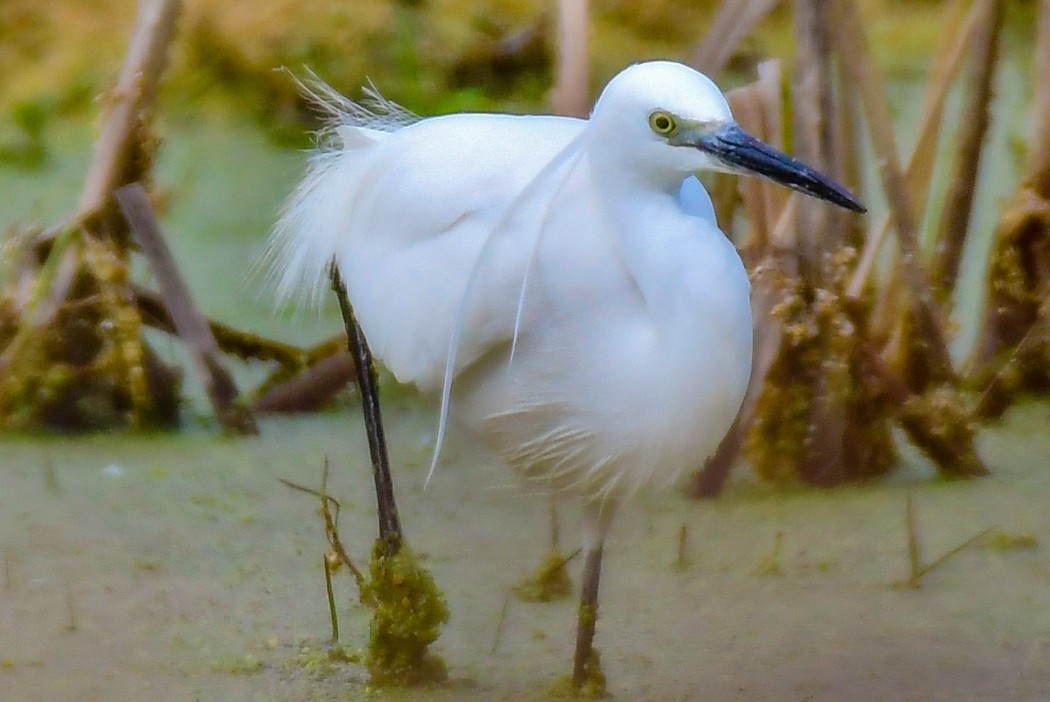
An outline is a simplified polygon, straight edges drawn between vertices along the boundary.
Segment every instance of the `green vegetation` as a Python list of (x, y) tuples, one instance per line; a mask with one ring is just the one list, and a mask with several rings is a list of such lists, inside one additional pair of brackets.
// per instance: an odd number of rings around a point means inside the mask
[(573, 586), (566, 567), (568, 562), (577, 554), (575, 553), (567, 557), (555, 549), (548, 553), (537, 567), (535, 571), (514, 587), (514, 593), (522, 600), (528, 602), (548, 602), (564, 599), (572, 594)]
[[(600, 651), (593, 647), (585, 667), (585, 679), (583, 685), (578, 687), (574, 685), (571, 674), (557, 678), (547, 690), (551, 697), (558, 698), (600, 699), (608, 696), (605, 673), (602, 671)], [(581, 617), (594, 617), (594, 611), (581, 604)]]
[[(307, 65), (338, 89), (352, 94), (369, 78), (390, 97), (426, 114), (457, 110), (532, 109), (544, 103), (553, 65), (551, 4), (545, 0), (495, 0), (483, 3), (461, 0), (409, 3), (396, 0), (316, 0), (307, 4), (267, 0), (246, 4), (186, 0), (164, 90), (165, 108), (199, 115), (209, 105), (251, 114), (270, 127), (277, 140), (304, 143), (301, 128), (294, 128), (308, 114), (289, 75), (273, 69), (284, 66), (298, 72)], [(113, 82), (125, 43), (112, 38), (129, 35), (133, 18), (126, 0), (57, 0), (45, 4), (30, 0), (6, 0), (0, 11), (0, 36), (4, 37), (0, 68), (6, 78), (0, 86), (0, 132), (26, 130), (24, 125), (60, 114), (94, 111), (94, 98)], [(656, 0), (644, 3), (611, 0), (592, 8), (591, 51), (594, 89), (626, 63), (657, 57), (685, 58), (708, 24), (717, 4), (678, 0)], [(866, 0), (864, 7), (880, 58), (891, 75), (909, 74), (930, 53), (931, 39), (940, 32), (942, 2), (891, 3), (886, 0)], [(790, 12), (783, 6), (762, 22), (731, 65), (728, 84), (751, 77), (754, 62), (767, 56), (788, 56), (793, 51)], [(1013, 7), (1009, 31), (1019, 39), (1030, 37), (1034, 7)], [(502, 41), (513, 35), (527, 39), (508, 61), (498, 58)]]
[(404, 543), (393, 556), (388, 555), (387, 545), (381, 540), (376, 540), (370, 566), (369, 591), (375, 602), (375, 611), (371, 624), (367, 664), (373, 685), (381, 687), (443, 682), (448, 676), (443, 660), (427, 649), (439, 636), (442, 625), (448, 621), (449, 611), (442, 593), (427, 570), (420, 567), (412, 550)]

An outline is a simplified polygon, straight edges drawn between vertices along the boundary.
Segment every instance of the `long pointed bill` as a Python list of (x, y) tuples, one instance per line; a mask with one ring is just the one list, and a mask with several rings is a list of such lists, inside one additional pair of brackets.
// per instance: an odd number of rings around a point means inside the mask
[(790, 188), (856, 212), (866, 212), (866, 208), (861, 204), (853, 193), (827, 176), (747, 133), (736, 124), (732, 124), (700, 137), (698, 147), (718, 159), (731, 172), (759, 175)]

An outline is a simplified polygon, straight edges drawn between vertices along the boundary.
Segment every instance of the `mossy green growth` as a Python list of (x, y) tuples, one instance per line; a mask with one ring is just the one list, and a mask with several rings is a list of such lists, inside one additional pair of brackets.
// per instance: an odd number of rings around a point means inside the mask
[[(780, 483), (796, 481), (827, 485), (882, 476), (895, 466), (896, 451), (889, 426), (895, 410), (869, 366), (867, 340), (870, 302), (852, 303), (844, 293), (857, 253), (852, 247), (846, 246), (828, 254), (823, 287), (815, 286), (797, 277), (770, 270), (770, 285), (776, 289), (778, 302), (770, 312), (779, 322), (781, 334), (780, 348), (768, 370), (757, 401), (745, 448), (758, 476)], [(830, 416), (834, 419), (830, 432), (824, 421)]]
[(444, 660), (427, 649), (439, 636), (441, 628), (449, 619), (449, 611), (443, 595), (429, 572), (421, 567), (408, 545), (403, 543), (396, 549), (382, 539), (377, 539), (371, 559), (369, 590), (375, 601), (375, 611), (371, 623), (367, 662), (372, 684), (379, 687), (407, 686), (441, 682), (448, 678)]
[(361, 651), (337, 644), (330, 646), (317, 646), (305, 645), (301, 647), (294, 661), (305, 670), (323, 677), (335, 674), (343, 669), (344, 664), (360, 664), (365, 656)]
[(45, 100), (38, 99), (20, 102), (14, 105), (10, 112), (11, 120), (18, 134), (14, 138), (0, 140), (0, 164), (27, 170), (38, 170), (46, 166), (48, 154), (44, 131), (46, 125), (54, 110), (48, 107)]
[(513, 588), (515, 594), (522, 600), (528, 602), (549, 602), (564, 599), (572, 594), (573, 586), (571, 579), (568, 574), (566, 566), (569, 559), (556, 550), (552, 550), (541, 562), (534, 572)]
[[(548, 689), (548, 694), (555, 698), (598, 699), (609, 697), (606, 684), (606, 677), (601, 667), (601, 658), (598, 649), (592, 648), (590, 657), (585, 667), (585, 678), (583, 684), (579, 686), (575, 685), (571, 675), (566, 675), (555, 680)], [(589, 615), (594, 616), (593, 610)]]
[(987, 534), (985, 539), (986, 547), (992, 550), (1004, 552), (1019, 549), (1034, 549), (1038, 547), (1038, 541), (1036, 536), (1030, 532), (1013, 532), (1000, 529), (996, 529)]
[(986, 474), (987, 470), (976, 451), (975, 444), (975, 425), (965, 398), (960, 390), (947, 383), (931, 387), (924, 394), (911, 396), (900, 410), (900, 422), (918, 446), (937, 466), (942, 475), (953, 477), (977, 476)]

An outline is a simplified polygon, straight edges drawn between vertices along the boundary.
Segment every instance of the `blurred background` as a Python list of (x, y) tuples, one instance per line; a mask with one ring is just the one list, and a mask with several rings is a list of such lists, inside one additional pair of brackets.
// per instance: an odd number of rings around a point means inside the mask
[[(303, 154), (320, 123), (293, 78), (312, 72), (353, 98), (369, 80), (389, 98), (422, 115), (465, 110), (585, 114), (602, 84), (626, 63), (657, 57), (688, 61), (712, 74), (729, 94), (739, 119), (761, 136), (825, 169), (860, 192), (870, 210), (867, 232), (804, 206), (786, 244), (770, 239), (787, 203), (784, 192), (734, 179), (708, 179), (724, 230), (730, 231), (752, 270), (782, 269), (782, 251), (794, 251), (795, 294), (781, 281), (774, 297), (796, 317), (776, 324), (816, 330), (791, 343), (768, 342), (796, 360), (827, 344), (835, 315), (813, 312), (813, 290), (829, 290), (851, 302), (836, 312), (897, 375), (863, 388), (873, 369), (853, 364), (851, 382), (865, 397), (857, 425), (870, 425), (874, 415), (891, 420), (910, 397), (946, 406), (962, 400), (929, 393), (942, 387), (981, 394), (1031, 324), (1039, 280), (1022, 281), (1028, 307), (1005, 340), (989, 324), (990, 266), (1005, 256), (992, 250), (1002, 205), (1018, 191), (1040, 120), (1035, 62), (1038, 3), (863, 0), (843, 6), (855, 23), (831, 22), (831, 3), (758, 0), (621, 2), (404, 0), (209, 2), (186, 1), (176, 19), (164, 69), (141, 117), (141, 162), (178, 263), (206, 316), (274, 339), (318, 343), (332, 334), (331, 321), (289, 323), (288, 313), (274, 316), (268, 282), (255, 265), (282, 201), (302, 171)], [(134, 30), (133, 2), (7, 0), (0, 9), (0, 189), (0, 224), (12, 249), (17, 231), (54, 226), (70, 216), (90, 166), (94, 142), (121, 93), (112, 89)], [(886, 162), (915, 197), (905, 215), (904, 244), (921, 250), (927, 271), (907, 275), (910, 297), (939, 296), (911, 325), (908, 295), (901, 295), (893, 221), (901, 215), (892, 184), (876, 165)], [(929, 337), (950, 356), (931, 372), (905, 349)], [(779, 417), (767, 443), (801, 443), (805, 436), (784, 431), (793, 419)], [(862, 459), (857, 476), (883, 473), (889, 465), (886, 459)], [(925, 447), (943, 465), (972, 459), (938, 457), (952, 432), (939, 431), (938, 448)], [(758, 378), (797, 373), (773, 361)], [(990, 415), (1001, 414), (1013, 392), (998, 393)], [(809, 409), (795, 409), (810, 432), (817, 423)], [(776, 305), (757, 306), (756, 331)], [(179, 344), (165, 340), (162, 353), (177, 358)], [(257, 385), (263, 372), (252, 366), (245, 382)], [(839, 260), (837, 282), (829, 282), (831, 259)], [(191, 373), (185, 395), (200, 396)], [(968, 423), (969, 408), (947, 423)], [(808, 395), (823, 381), (804, 379)], [(936, 286), (912, 284), (931, 274)], [(135, 276), (150, 277), (134, 260)], [(842, 359), (860, 351), (839, 349)]]

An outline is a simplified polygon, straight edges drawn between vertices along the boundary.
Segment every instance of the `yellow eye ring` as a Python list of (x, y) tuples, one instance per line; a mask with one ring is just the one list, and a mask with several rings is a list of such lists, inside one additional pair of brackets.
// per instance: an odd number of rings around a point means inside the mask
[(649, 126), (655, 133), (664, 136), (668, 135), (674, 132), (677, 126), (674, 116), (664, 111), (653, 111), (649, 117)]

